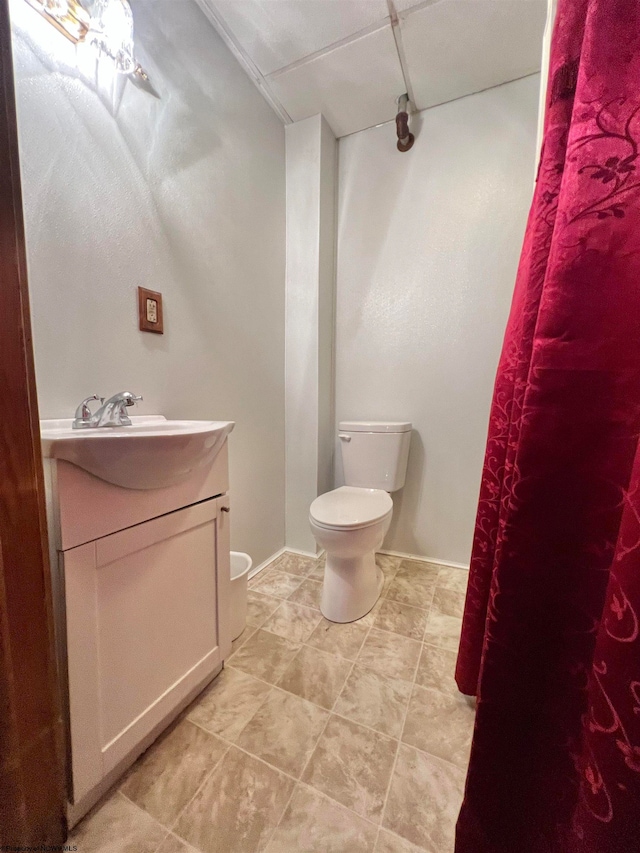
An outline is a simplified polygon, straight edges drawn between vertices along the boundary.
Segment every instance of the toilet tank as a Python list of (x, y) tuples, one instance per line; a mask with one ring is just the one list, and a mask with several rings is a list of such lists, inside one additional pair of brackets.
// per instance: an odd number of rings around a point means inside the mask
[(343, 464), (345, 485), (378, 489), (391, 492), (401, 489), (405, 483), (412, 424), (407, 422), (370, 422), (346, 421), (339, 423), (339, 435)]

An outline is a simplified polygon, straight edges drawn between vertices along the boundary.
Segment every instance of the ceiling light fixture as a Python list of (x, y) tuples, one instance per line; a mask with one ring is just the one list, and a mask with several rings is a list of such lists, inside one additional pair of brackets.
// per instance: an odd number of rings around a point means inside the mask
[(30, 5), (39, 12), (64, 35), (74, 43), (82, 42), (88, 33), (90, 25), (90, 15), (77, 0), (26, 0)]
[(133, 53), (134, 49), (133, 38), (133, 19), (131, 9), (127, 0), (84, 0), (91, 14), (91, 25), (85, 40), (101, 55), (105, 55), (110, 58), (119, 73), (130, 74), (134, 69), (136, 64)]
[(113, 64), (116, 71), (121, 74), (126, 75), (138, 86), (156, 97), (159, 97), (152, 85), (147, 74), (136, 60), (134, 55), (133, 18), (128, 0), (46, 0), (27, 0), (25, 1), (75, 44), (87, 44), (95, 50), (98, 56), (106, 56)]

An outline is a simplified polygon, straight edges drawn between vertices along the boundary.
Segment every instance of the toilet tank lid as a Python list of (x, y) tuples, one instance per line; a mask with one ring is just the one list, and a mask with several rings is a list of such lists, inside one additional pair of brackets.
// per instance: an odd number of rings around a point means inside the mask
[(412, 428), (411, 422), (384, 422), (362, 421), (344, 421), (339, 423), (339, 430), (345, 432), (360, 432), (383, 433), (388, 433), (409, 432)]

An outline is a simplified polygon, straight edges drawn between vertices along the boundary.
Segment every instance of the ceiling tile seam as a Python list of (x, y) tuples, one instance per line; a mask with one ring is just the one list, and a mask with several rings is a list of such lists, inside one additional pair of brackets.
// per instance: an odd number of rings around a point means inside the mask
[[(399, 18), (393, 0), (387, 0), (387, 3), (390, 15), (390, 20), (399, 62), (406, 89), (406, 93), (409, 97), (410, 102), (414, 109), (418, 109), (416, 103), (403, 44)], [(398, 93), (399, 96), (405, 93)]]
[(379, 21), (321, 49), (305, 56), (264, 76), (266, 80), (276, 79), (286, 73), (297, 69), (314, 61), (319, 58), (329, 54), (335, 50), (355, 42), (371, 34), (390, 26), (390, 21), (387, 16)]
[(292, 124), (293, 120), (280, 101), (271, 90), (266, 79), (236, 39), (234, 35), (225, 22), (206, 0), (196, 0), (197, 4), (244, 71), (260, 92), (269, 105), (283, 122), (285, 124)]
[(400, 19), (404, 20), (411, 16), (414, 12), (418, 12), (430, 6), (443, 2), (443, 0), (421, 0), (421, 1), (397, 13)]
[(485, 92), (531, 77), (541, 74), (539, 66), (537, 69), (503, 81), (499, 83), (487, 86), (462, 95), (432, 104), (427, 107), (421, 109), (420, 112), (440, 107), (453, 102)]
[[(466, 93), (462, 95), (421, 108), (416, 108), (417, 113), (427, 112), (433, 109), (476, 95), (522, 80), (541, 74), (539, 69), (511, 79), (476, 90)], [(375, 128), (379, 128), (388, 125), (392, 125), (395, 121), (395, 117), (343, 135), (338, 138), (340, 140)]]

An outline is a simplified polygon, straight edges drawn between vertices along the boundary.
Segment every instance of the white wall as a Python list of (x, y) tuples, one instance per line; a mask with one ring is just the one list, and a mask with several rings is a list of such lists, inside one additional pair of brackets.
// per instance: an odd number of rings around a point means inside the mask
[[(170, 417), (232, 419), (238, 423), (230, 439), (233, 512), (232, 543), (260, 562), (284, 545), (284, 303), (285, 187), (283, 127), (192, 0), (133, 0), (137, 53), (161, 96), (159, 101), (127, 83), (120, 104), (101, 75), (99, 85), (78, 73), (74, 48), (22, 0), (11, 0), (24, 196), (40, 417), (71, 416), (81, 398), (96, 391), (105, 396), (126, 389), (145, 395), (138, 413), (163, 413)], [(164, 294), (165, 332), (163, 337), (137, 331), (136, 287), (140, 284)]]
[[(336, 419), (410, 420), (414, 424), (407, 482), (404, 490), (394, 495), (395, 512), (385, 546), (392, 550), (466, 564), (469, 558), (494, 377), (510, 302), (531, 194), (536, 135), (539, 76), (533, 76), (425, 111), (418, 116), (415, 147), (404, 155), (395, 150), (395, 125), (387, 124), (340, 139), (337, 269)], [(337, 483), (341, 483), (341, 467), (337, 465)]]
[(287, 201), (286, 322), (286, 542), (289, 547), (309, 553), (316, 553), (316, 543), (308, 524), (309, 506), (317, 495), (331, 489), (333, 476), (334, 388), (333, 342), (335, 289), (335, 191), (337, 172), (337, 143), (329, 125), (320, 114), (286, 127), (286, 197)]

